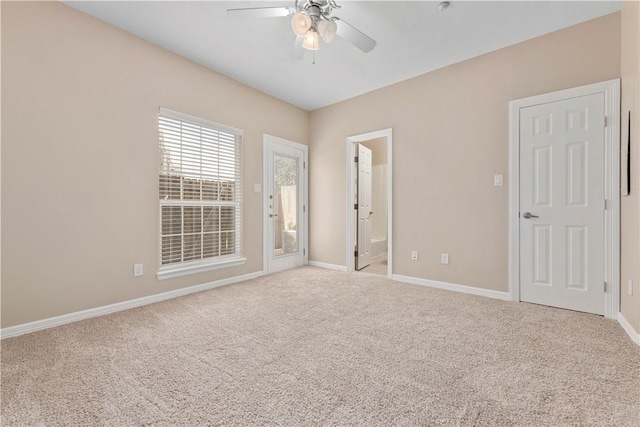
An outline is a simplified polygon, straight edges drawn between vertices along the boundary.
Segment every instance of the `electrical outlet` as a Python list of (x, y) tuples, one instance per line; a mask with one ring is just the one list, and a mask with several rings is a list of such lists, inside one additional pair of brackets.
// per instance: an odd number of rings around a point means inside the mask
[(143, 264), (134, 264), (133, 269), (133, 273), (134, 277), (138, 277), (143, 275)]
[(449, 264), (449, 255), (446, 253), (441, 253), (441, 264)]
[(494, 175), (494, 186), (503, 186), (504, 181), (503, 180), (503, 175), (501, 174), (497, 175)]
[(414, 250), (411, 253), (411, 260), (414, 261), (418, 261), (418, 251)]
[(627, 291), (629, 296), (632, 296), (633, 294), (633, 283), (632, 279), (628, 279), (628, 287)]

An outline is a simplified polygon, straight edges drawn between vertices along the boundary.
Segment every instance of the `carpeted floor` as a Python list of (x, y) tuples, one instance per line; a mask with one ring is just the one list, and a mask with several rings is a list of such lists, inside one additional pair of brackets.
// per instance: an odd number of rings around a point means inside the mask
[(640, 347), (632, 343), (616, 322), (590, 315), (522, 303), (513, 303), (393, 282), (381, 276), (304, 267), (238, 284), (1, 341), (2, 426), (74, 426), (323, 425), (589, 425), (638, 426), (640, 422)]

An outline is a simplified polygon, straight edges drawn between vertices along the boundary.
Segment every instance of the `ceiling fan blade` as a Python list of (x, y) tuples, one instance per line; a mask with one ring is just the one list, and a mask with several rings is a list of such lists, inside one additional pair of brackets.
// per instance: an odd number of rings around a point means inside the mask
[(304, 41), (304, 37), (302, 36), (297, 36), (296, 41), (295, 39), (294, 45), (291, 52), (291, 59), (296, 60), (301, 60), (304, 55), (304, 49), (302, 45)]
[(345, 21), (340, 19), (336, 19), (337, 27), (337, 35), (349, 42), (365, 53), (371, 51), (376, 46), (377, 42)]
[(291, 7), (262, 7), (260, 8), (253, 8), (231, 9), (227, 9), (227, 15), (231, 17), (244, 18), (260, 18), (283, 17), (292, 15), (294, 13), (294, 9)]

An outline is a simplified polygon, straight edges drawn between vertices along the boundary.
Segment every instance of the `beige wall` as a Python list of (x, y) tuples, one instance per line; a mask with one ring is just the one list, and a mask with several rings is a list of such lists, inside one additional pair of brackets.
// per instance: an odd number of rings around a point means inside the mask
[[(310, 114), (213, 72), (58, 3), (2, 3), (2, 165), (2, 328), (260, 270), (262, 266), (261, 194), (252, 192), (253, 183), (262, 182), (262, 133), (310, 144), (310, 259), (344, 266), (346, 136), (390, 127), (394, 130), (394, 273), (497, 290), (507, 291), (508, 100), (620, 77), (620, 14), (610, 15), (387, 87)], [(244, 241), (248, 263), (244, 266), (162, 281), (157, 281), (157, 110), (159, 105), (244, 129), (245, 198)], [(638, 192), (623, 201), (623, 313), (640, 330)], [(623, 15), (623, 102), (638, 109), (638, 6), (625, 4)], [(637, 277), (634, 297), (626, 299), (626, 275)], [(132, 263), (144, 262), (145, 276), (132, 278)], [(505, 174), (505, 187), (493, 187), (493, 174)], [(439, 252), (450, 253), (450, 266), (439, 265)], [(411, 249), (420, 250), (420, 262), (408, 262)], [(640, 188), (639, 174), (634, 174), (636, 188)]]
[[(262, 135), (266, 133), (307, 144), (309, 113), (213, 72), (57, 2), (30, 3), (2, 2), (2, 269), (2, 328), (9, 326), (262, 270), (262, 237), (261, 194), (252, 192), (253, 184), (262, 182)], [(245, 189), (244, 246), (248, 262), (243, 266), (161, 281), (154, 278), (158, 264), (157, 139), (157, 110), (161, 106), (208, 119), (244, 130), (244, 185)], [(145, 274), (140, 278), (132, 278), (132, 264), (144, 262)]]
[[(310, 260), (345, 266), (345, 164), (347, 136), (393, 127), (393, 235), (394, 273), (409, 276), (502, 291), (508, 290), (508, 106), (510, 100), (620, 77), (620, 14), (616, 13), (451, 66), (312, 112), (311, 117), (310, 168)], [(504, 187), (493, 187), (493, 174), (504, 174)], [(450, 253), (450, 265), (440, 265), (440, 252)], [(420, 262), (411, 262), (409, 256), (412, 249), (420, 251)]]
[(383, 137), (375, 139), (369, 141), (365, 141), (361, 143), (363, 145), (371, 150), (372, 150), (372, 166), (383, 165), (387, 165), (387, 137)]
[[(640, 43), (640, 3), (636, 1), (625, 1), (622, 12), (621, 27), (621, 58), (622, 100), (621, 104), (622, 120), (621, 145), (624, 153), (627, 147), (628, 125), (628, 115), (631, 110), (632, 119), (631, 142), (632, 163), (631, 167), (632, 173), (631, 194), (621, 198), (621, 312), (636, 330), (640, 333), (640, 175)], [(633, 295), (629, 296), (627, 292), (628, 279), (633, 281)], [(626, 169), (623, 164), (623, 184), (627, 178), (624, 174)], [(623, 155), (623, 162), (627, 158)]]

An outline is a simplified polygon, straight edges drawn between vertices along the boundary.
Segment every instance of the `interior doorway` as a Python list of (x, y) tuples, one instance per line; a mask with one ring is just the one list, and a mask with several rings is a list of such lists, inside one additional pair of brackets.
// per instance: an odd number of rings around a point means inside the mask
[(347, 141), (348, 168), (347, 179), (348, 184), (347, 241), (347, 270), (379, 274), (389, 277), (392, 275), (392, 152), (392, 129), (387, 129), (349, 137)]

